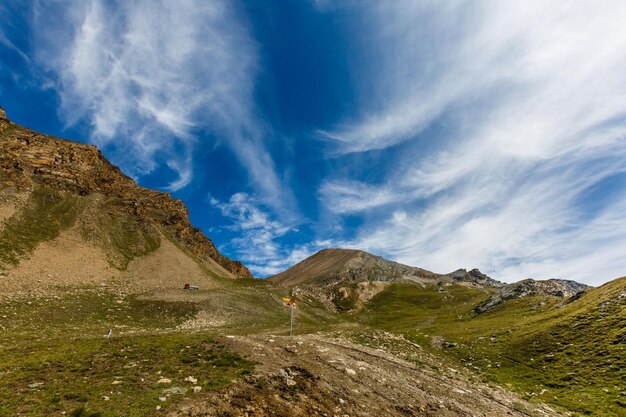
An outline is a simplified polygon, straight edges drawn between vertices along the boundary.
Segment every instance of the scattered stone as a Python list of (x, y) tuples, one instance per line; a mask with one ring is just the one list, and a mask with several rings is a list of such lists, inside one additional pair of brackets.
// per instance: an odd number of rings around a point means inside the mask
[(108, 401), (111, 399), (107, 396), (102, 396), (102, 400), (104, 401)]
[(345, 370), (346, 374), (351, 375), (356, 375), (356, 371), (352, 369), (348, 368), (345, 368)]
[(118, 380), (116, 380), (112, 382), (112, 385), (117, 385), (122, 384), (122, 381)]
[(185, 382), (189, 382), (193, 384), (195, 384), (197, 383), (197, 379), (192, 376), (189, 376), (184, 379)]
[(162, 378), (157, 381), (157, 384), (168, 384), (172, 382), (173, 381), (169, 378)]
[(193, 386), (192, 389), (193, 393), (199, 393), (202, 389), (202, 387), (200, 386)]
[(164, 402), (168, 399), (165, 397), (158, 397), (158, 400), (162, 402)]
[(175, 387), (168, 388), (163, 390), (162, 393), (168, 396), (171, 395), (185, 395), (188, 391), (188, 389), (186, 388), (174, 386)]
[(28, 385), (28, 388), (35, 389), (33, 388), (37, 388), (43, 385), (43, 383), (39, 382), (35, 383), (33, 383)]

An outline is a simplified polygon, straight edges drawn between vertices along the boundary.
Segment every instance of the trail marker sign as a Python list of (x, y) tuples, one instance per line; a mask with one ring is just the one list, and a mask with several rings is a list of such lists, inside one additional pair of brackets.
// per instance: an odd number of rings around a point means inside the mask
[(283, 303), (286, 307), (290, 308), (290, 336), (294, 335), (293, 334), (293, 319), (294, 311), (297, 307), (297, 298), (299, 291), (296, 289), (292, 289), (290, 297), (282, 297)]

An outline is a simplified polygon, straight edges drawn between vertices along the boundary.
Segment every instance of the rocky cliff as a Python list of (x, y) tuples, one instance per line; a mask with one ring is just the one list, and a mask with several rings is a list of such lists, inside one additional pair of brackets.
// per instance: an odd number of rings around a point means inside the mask
[(248, 269), (240, 262), (232, 260), (220, 254), (210, 239), (190, 223), (186, 207), (180, 200), (172, 198), (170, 194), (144, 188), (137, 185), (133, 180), (122, 173), (120, 169), (110, 163), (95, 146), (77, 143), (37, 133), (11, 122), (7, 117), (4, 110), (0, 109), (0, 190), (12, 190), (16, 193), (29, 193), (36, 189), (52, 190), (56, 196), (47, 198), (70, 198), (97, 195), (107, 199), (107, 210), (114, 216), (123, 215), (132, 220), (139, 228), (154, 227), (167, 234), (178, 244), (194, 256), (203, 261), (211, 259), (235, 276), (247, 278), (253, 277)]

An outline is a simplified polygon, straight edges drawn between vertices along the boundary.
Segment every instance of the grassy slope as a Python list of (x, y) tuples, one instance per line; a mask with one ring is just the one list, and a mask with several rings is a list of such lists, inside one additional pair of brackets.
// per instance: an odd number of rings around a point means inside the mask
[[(0, 300), (0, 416), (31, 415), (58, 415), (62, 412), (79, 414), (85, 406), (84, 414), (138, 416), (153, 415), (157, 404), (164, 408), (184, 396), (172, 394), (164, 404), (158, 398), (164, 395), (163, 390), (171, 387), (190, 388), (190, 384), (182, 380), (185, 376), (194, 375), (204, 390), (220, 388), (249, 371), (253, 365), (233, 356), (211, 342), (212, 332), (187, 334), (175, 331), (175, 327), (193, 316), (205, 306), (192, 302), (153, 301), (131, 296), (124, 296), (102, 289), (77, 288), (68, 290), (66, 294), (21, 301)], [(119, 210), (118, 201), (97, 195), (75, 196), (41, 187), (34, 190), (25, 204), (0, 228), (0, 264), (15, 265), (32, 254), (38, 244), (55, 238), (65, 230), (76, 228), (84, 238), (93, 241), (104, 249), (111, 265), (123, 270), (133, 258), (150, 253), (159, 247), (160, 230), (138, 223), (134, 217)], [(245, 318), (236, 327), (240, 329), (259, 325), (273, 327), (284, 321), (285, 311), (267, 303), (280, 298), (251, 287), (247, 289), (227, 288), (223, 291), (235, 313)], [(156, 384), (160, 374), (173, 380), (171, 384)], [(103, 338), (109, 329), (113, 329), (113, 339)], [(261, 306), (251, 310), (240, 306)], [(222, 280), (225, 286), (231, 285), (230, 280)], [(260, 309), (263, 315), (254, 314)]]
[[(210, 299), (197, 303), (200, 308), (217, 317), (226, 316), (229, 320), (228, 328), (230, 332), (244, 334), (250, 333), (269, 332), (284, 335), (289, 333), (290, 308), (285, 307), (282, 302), (282, 297), (289, 297), (289, 289), (277, 286), (264, 280), (237, 280), (217, 278), (223, 288), (210, 291)], [(294, 316), (295, 332), (300, 333), (306, 333), (327, 330), (334, 325), (354, 322), (354, 316), (336, 314), (328, 311), (321, 302), (313, 298), (303, 297), (298, 302), (298, 307), (295, 311)], [(202, 295), (201, 291), (198, 296)]]
[(61, 231), (68, 228), (72, 225), (83, 208), (82, 201), (77, 197), (64, 197), (60, 193), (44, 188), (38, 188), (31, 193), (25, 208), (8, 219), (0, 232), (0, 265), (15, 265), (23, 258), (31, 254), (40, 242), (51, 240), (58, 236)]
[(624, 336), (626, 319), (626, 298), (602, 305), (603, 300), (614, 300), (626, 285), (626, 279), (621, 279), (589, 292), (575, 302), (557, 309), (560, 299), (531, 297), (508, 302), (482, 315), (474, 317), (470, 309), (487, 296), (479, 291), (454, 285), (443, 293), (409, 284), (395, 284), (375, 298), (360, 318), (363, 322), (378, 328), (401, 333), (425, 347), (430, 347), (434, 336), (457, 345), (443, 348), (445, 352), (471, 368), (482, 373), (487, 379), (506, 384), (530, 398), (535, 397), (582, 414), (614, 416), (626, 414), (625, 370), (626, 366), (626, 340)]
[[(63, 411), (70, 413), (82, 407), (103, 416), (153, 416), (157, 405), (167, 408), (185, 395), (175, 393), (167, 395), (167, 389), (187, 389), (185, 396), (194, 395), (190, 390), (192, 384), (183, 380), (188, 376), (194, 376), (204, 391), (223, 387), (252, 369), (252, 364), (227, 352), (211, 341), (211, 333), (176, 333), (170, 329), (194, 315), (198, 309), (197, 304), (181, 302), (173, 303), (139, 300), (133, 296), (125, 297), (98, 290), (74, 290), (65, 295), (28, 301), (5, 301), (0, 304), (0, 372), (3, 382), (0, 386), (0, 416), (30, 415), (59, 415)], [(158, 384), (161, 377), (171, 378), (172, 383)], [(104, 337), (109, 328), (113, 328), (113, 338)], [(158, 399), (166, 395), (168, 400), (163, 402)]]
[(132, 259), (140, 256), (147, 255), (160, 247), (160, 241), (159, 232), (155, 227), (138, 222), (134, 216), (115, 211), (117, 200), (108, 198), (101, 202), (95, 208), (95, 221), (90, 225), (84, 225), (83, 230), (83, 237), (100, 239), (100, 244), (104, 246), (109, 258), (109, 264), (121, 270), (125, 270)]
[(110, 264), (123, 271), (132, 259), (145, 255), (157, 249), (160, 245), (159, 232), (153, 227), (139, 224), (134, 216), (119, 212), (115, 207), (116, 203), (115, 199), (105, 199), (100, 196), (77, 196), (39, 187), (32, 192), (25, 206), (8, 219), (0, 230), (0, 265), (16, 265), (23, 259), (29, 257), (40, 243), (54, 239), (63, 231), (73, 227), (78, 221), (81, 234), (85, 239), (94, 241), (106, 251)]
[[(30, 300), (0, 301), (0, 373), (3, 382), (0, 386), (0, 416), (29, 415), (55, 415), (85, 409), (103, 416), (151, 416), (158, 405), (166, 409), (185, 396), (196, 395), (189, 391), (184, 395), (171, 394), (165, 402), (158, 400), (169, 387), (190, 388), (192, 384), (182, 381), (188, 375), (194, 376), (204, 391), (220, 388), (251, 371), (252, 364), (234, 356), (210, 341), (215, 332), (247, 334), (265, 331), (280, 334), (288, 334), (289, 310), (282, 305), (281, 298), (289, 292), (263, 281), (233, 280), (222, 279), (223, 288), (193, 292), (180, 291), (178, 295), (187, 301), (170, 301), (150, 298), (158, 295), (129, 296), (117, 294), (101, 288), (85, 288), (70, 290), (65, 294)], [(304, 299), (296, 313), (295, 332), (300, 333), (329, 329), (330, 325), (352, 320), (349, 316), (328, 313), (315, 299)], [(177, 326), (194, 316), (203, 309), (213, 317), (228, 319), (223, 326), (211, 331), (189, 332), (176, 330)], [(172, 384), (157, 384), (161, 377), (172, 378)], [(104, 337), (109, 328), (113, 330), (113, 338)]]

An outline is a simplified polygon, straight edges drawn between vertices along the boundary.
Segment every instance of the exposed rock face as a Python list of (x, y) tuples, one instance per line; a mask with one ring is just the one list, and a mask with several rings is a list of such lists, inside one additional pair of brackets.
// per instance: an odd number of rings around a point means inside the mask
[(155, 224), (163, 228), (192, 254), (200, 259), (211, 259), (236, 276), (249, 278), (253, 276), (242, 263), (230, 259), (220, 254), (212, 242), (198, 229), (191, 224), (186, 207), (180, 200), (172, 198), (170, 194), (144, 188), (137, 185), (133, 180), (122, 173), (120, 169), (108, 162), (95, 146), (77, 143), (40, 134), (10, 122), (4, 111), (0, 109), (0, 183), (3, 189), (29, 190), (36, 186), (42, 186), (69, 194), (84, 196), (96, 193), (115, 199), (116, 210), (133, 216), (140, 222)]
[(493, 279), (486, 275), (482, 273), (478, 269), (474, 268), (468, 272), (466, 269), (459, 269), (446, 275), (451, 278), (456, 282), (472, 283), (481, 286), (498, 287), (502, 287), (506, 285), (506, 284), (499, 281)]
[(581, 292), (587, 290), (589, 286), (571, 280), (553, 279), (538, 281), (531, 279), (527, 279), (522, 281), (504, 286), (496, 293), (480, 304), (474, 309), (474, 313), (479, 314), (483, 313), (508, 300), (537, 295), (550, 296), (568, 299), (575, 296)]

